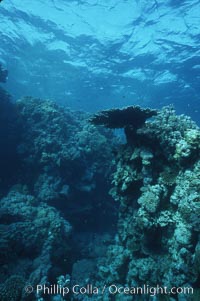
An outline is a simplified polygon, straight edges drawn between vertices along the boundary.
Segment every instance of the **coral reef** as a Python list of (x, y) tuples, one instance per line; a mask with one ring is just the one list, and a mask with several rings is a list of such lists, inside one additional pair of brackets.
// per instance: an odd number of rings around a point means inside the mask
[[(118, 223), (118, 229), (114, 244), (109, 247), (106, 262), (99, 267), (99, 275), (103, 282), (109, 284), (116, 283), (123, 286), (140, 286), (147, 284), (153, 287), (160, 286), (169, 288), (176, 287), (192, 286), (195, 288), (199, 287), (200, 271), (199, 267), (200, 257), (199, 247), (200, 243), (199, 238), (200, 225), (199, 221), (200, 215), (200, 143), (199, 138), (200, 130), (191, 119), (183, 115), (177, 116), (172, 107), (165, 107), (152, 120), (147, 122), (131, 135), (131, 125), (128, 143), (120, 147), (116, 156), (116, 169), (113, 175), (111, 194), (120, 204)], [(191, 300), (191, 295), (170, 295), (166, 296), (167, 300), (187, 300)], [(115, 297), (108, 295), (104, 300), (119, 300), (120, 296), (116, 293)], [(128, 296), (124, 300), (141, 300), (133, 296)], [(150, 300), (151, 296), (146, 295), (142, 300)], [(158, 295), (155, 300), (160, 300)]]
[[(57, 168), (63, 169), (67, 166), (69, 162), (73, 162), (73, 169), (78, 163), (80, 174), (84, 168), (84, 160), (89, 160), (89, 158), (95, 160), (97, 172), (101, 172), (102, 163), (107, 157), (111, 151), (107, 144), (107, 139), (111, 139), (112, 134), (103, 130), (99, 131), (93, 126), (88, 125), (86, 119), (88, 114), (80, 112), (74, 112), (58, 106), (54, 102), (38, 99), (34, 99), (30, 97), (26, 97), (17, 102), (17, 108), (22, 122), (24, 126), (23, 141), (18, 148), (24, 159), (26, 161), (30, 164), (37, 165), (37, 167), (46, 170)], [(98, 154), (97, 152), (100, 148), (104, 148), (104, 153)], [(82, 159), (82, 166), (80, 163), (80, 158)]]
[[(60, 268), (60, 272), (67, 268), (64, 263), (66, 258), (70, 259), (70, 243), (71, 225), (61, 217), (59, 213), (52, 207), (40, 202), (31, 195), (27, 194), (27, 189), (18, 185), (12, 188), (7, 196), (0, 200), (0, 230), (1, 234), (0, 245), (0, 256), (1, 266), (0, 279), (1, 283), (0, 292), (1, 300), (11, 300), (15, 301), (25, 299), (21, 297), (24, 293), (20, 289), (24, 288), (24, 283), (30, 283), (33, 287), (39, 283), (43, 284), (48, 282), (49, 272), (52, 278), (55, 263), (54, 258), (59, 253), (59, 263), (56, 261), (56, 269)], [(15, 283), (7, 291), (8, 285), (11, 282)]]
[[(196, 124), (189, 118), (183, 115), (177, 116), (171, 106), (158, 111), (135, 107), (104, 111), (92, 117), (82, 112), (73, 112), (50, 101), (26, 97), (12, 104), (5, 95), (0, 104), (5, 104), (5, 108), (13, 108), (17, 122), (20, 126), (20, 140), (15, 141), (14, 153), (20, 163), (17, 169), (12, 164), (12, 172), (17, 180), (14, 186), (8, 185), (8, 193), (2, 192), (0, 199), (0, 259), (2, 267), (0, 274), (0, 300), (45, 301), (47, 296), (33, 293), (27, 296), (23, 288), (28, 282), (33, 286), (52, 283), (64, 286), (68, 283), (86, 286), (91, 283), (98, 287), (115, 284), (120, 286), (135, 287), (145, 285), (167, 287), (190, 287), (199, 288), (200, 270), (200, 242), (199, 238), (200, 224), (200, 131)], [(135, 296), (128, 294), (110, 294), (107, 289), (104, 295), (70, 295), (64, 298), (60, 293), (47, 297), (49, 301), (78, 300), (94, 300), (113, 301), (150, 300), (152, 296)], [(93, 124), (104, 124), (107, 128), (124, 127), (127, 143), (118, 145), (118, 150), (111, 130), (97, 127)], [(176, 295), (154, 296), (154, 300), (165, 300), (191, 301), (190, 295), (184, 295)], [(5, 140), (2, 149), (10, 147)], [(109, 226), (108, 234), (102, 232)], [(112, 188), (108, 185), (111, 176)], [(4, 126), (3, 133), (9, 134)], [(117, 230), (115, 227), (118, 212)], [(117, 232), (113, 240), (113, 231)], [(6, 289), (12, 285), (11, 291)], [(198, 289), (194, 292), (198, 297)]]
[[(111, 169), (113, 138), (112, 132), (103, 129), (99, 130), (87, 123), (88, 114), (81, 112), (74, 112), (59, 106), (49, 100), (34, 99), (30, 97), (26, 97), (17, 102), (17, 108), (23, 128), (22, 133), (22, 141), (18, 147), (18, 152), (24, 167), (22, 171), (22, 176), (21, 181), (24, 182), (38, 199), (64, 211), (67, 218), (74, 224), (80, 225), (82, 220), (88, 220), (88, 223), (96, 223), (94, 213), (98, 208), (103, 213), (109, 205), (102, 201), (104, 193), (106, 199), (107, 178)], [(99, 199), (97, 195), (102, 195)]]
[(143, 109), (139, 106), (131, 106), (126, 108), (118, 109), (114, 109), (102, 111), (96, 114), (89, 119), (90, 122), (96, 125), (103, 125), (109, 128), (123, 128), (127, 126), (131, 126), (135, 128), (138, 128), (142, 126), (147, 119), (157, 114), (157, 110), (147, 109)]
[(3, 301), (16, 301), (20, 300), (23, 294), (23, 290), (25, 286), (25, 279), (19, 275), (14, 275), (12, 276), (6, 280), (4, 284), (0, 284), (0, 300)]
[[(9, 102), (6, 97), (5, 101), (8, 119), (12, 114), (12, 107), (16, 115), (16, 120), (21, 129), (16, 128), (20, 136), (20, 140), (11, 139), (11, 142), (16, 141), (12, 151), (20, 163), (16, 166), (10, 159), (11, 172), (15, 180), (14, 185), (10, 180), (7, 187), (0, 196), (0, 259), (2, 267), (0, 274), (0, 299), (5, 301), (10, 300), (16, 301), (23, 300), (46, 300), (46, 296), (34, 293), (27, 295), (24, 290), (25, 284), (29, 283), (35, 288), (37, 284), (55, 284), (58, 278), (61, 283), (64, 275), (69, 274), (73, 281), (84, 281), (84, 272), (80, 276), (79, 270), (89, 265), (88, 278), (95, 274), (98, 260), (105, 255), (105, 249), (104, 242), (108, 240), (100, 233), (98, 237), (89, 235), (88, 231), (98, 232), (108, 228), (112, 233), (116, 216), (116, 210), (117, 206), (108, 194), (108, 178), (111, 172), (112, 162), (112, 149), (115, 144), (113, 135), (109, 130), (99, 129), (87, 122), (88, 114), (81, 112), (73, 112), (68, 109), (61, 107), (50, 101), (26, 97), (14, 103)], [(5, 140), (1, 147), (8, 152), (12, 144), (7, 145)], [(50, 300), (63, 300), (59, 294)], [(8, 132), (4, 125), (1, 132), (6, 136)], [(2, 179), (5, 179), (5, 171), (1, 167)], [(101, 227), (101, 222), (105, 216), (106, 220)], [(91, 245), (95, 240), (96, 250)], [(8, 291), (8, 285), (12, 285), (12, 289)], [(84, 230), (87, 235), (83, 238)], [(82, 237), (83, 242), (79, 243)]]
[(146, 139), (147, 144), (151, 144), (156, 143), (156, 146), (160, 146), (162, 152), (166, 159), (171, 161), (174, 163), (178, 162), (181, 164), (191, 163), (191, 160), (195, 160), (199, 158), (200, 150), (200, 144), (199, 129), (197, 125), (192, 121), (190, 117), (183, 115), (177, 116), (173, 107), (169, 106), (162, 109), (156, 118), (145, 127), (139, 130), (138, 131), (138, 135), (141, 135), (141, 140), (143, 137), (143, 143), (145, 143), (144, 140)]

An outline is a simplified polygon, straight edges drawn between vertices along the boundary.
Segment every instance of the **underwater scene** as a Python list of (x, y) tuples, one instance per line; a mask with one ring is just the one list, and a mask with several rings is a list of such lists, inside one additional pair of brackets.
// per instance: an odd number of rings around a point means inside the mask
[(200, 301), (200, 14), (200, 0), (36, 0), (0, 0), (0, 7), (0, 301)]

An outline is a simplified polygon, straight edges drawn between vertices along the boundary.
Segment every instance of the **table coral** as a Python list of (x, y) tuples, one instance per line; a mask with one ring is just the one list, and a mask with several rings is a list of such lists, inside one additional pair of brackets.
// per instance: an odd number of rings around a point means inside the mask
[(120, 109), (113, 109), (102, 111), (96, 114), (89, 119), (90, 122), (96, 125), (103, 125), (109, 128), (124, 128), (127, 126), (131, 126), (135, 128), (135, 129), (141, 127), (147, 119), (157, 114), (157, 111), (148, 108), (144, 109), (139, 106), (130, 106)]

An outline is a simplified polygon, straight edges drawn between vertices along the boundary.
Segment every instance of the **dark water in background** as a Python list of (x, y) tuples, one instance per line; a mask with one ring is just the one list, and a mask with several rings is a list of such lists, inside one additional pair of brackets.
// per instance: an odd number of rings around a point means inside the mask
[(200, 81), (199, 20), (200, 2), (195, 0), (189, 1), (158, 1), (134, 0), (84, 1), (41, 0), (33, 1), (8, 0), (2, 2), (0, 6), (1, 21), (0, 26), (1, 39), (0, 52), (1, 60), (9, 71), (8, 81), (6, 86), (15, 99), (27, 95), (53, 99), (74, 109), (82, 109), (88, 111), (96, 111), (103, 108), (118, 107), (134, 104), (159, 108), (164, 105), (173, 103), (178, 113), (188, 114), (199, 123), (200, 100), (199, 81)]

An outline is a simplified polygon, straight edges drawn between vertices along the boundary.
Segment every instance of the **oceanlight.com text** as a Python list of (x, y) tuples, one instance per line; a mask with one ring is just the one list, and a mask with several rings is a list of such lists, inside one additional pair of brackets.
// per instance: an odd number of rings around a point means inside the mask
[(180, 295), (178, 294), (185, 295), (193, 295), (193, 287), (173, 287), (169, 288), (166, 286), (151, 286), (147, 284), (140, 286), (124, 286), (117, 284), (113, 284), (101, 286), (96, 286), (92, 284), (87, 284), (83, 286), (78, 284), (62, 286), (57, 284), (54, 285), (37, 285), (35, 290), (33, 286), (29, 285), (25, 288), (26, 293), (35, 293), (39, 296), (52, 295), (60, 295), (64, 297), (68, 295), (102, 295), (106, 294), (113, 295), (147, 295), (151, 296), (160, 295)]

